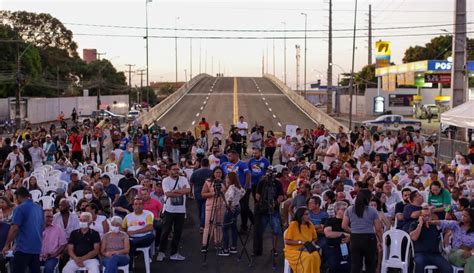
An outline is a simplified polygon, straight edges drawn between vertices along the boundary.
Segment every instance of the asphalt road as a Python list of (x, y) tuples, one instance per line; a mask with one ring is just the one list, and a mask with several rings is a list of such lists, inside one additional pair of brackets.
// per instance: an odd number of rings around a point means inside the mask
[[(264, 244), (263, 255), (252, 259), (252, 263), (250, 266), (248, 260), (244, 255), (239, 262), (238, 257), (243, 246), (239, 241), (238, 246), (239, 254), (232, 254), (228, 257), (222, 257), (218, 256), (212, 242), (207, 256), (207, 261), (204, 265), (204, 255), (200, 252), (202, 235), (199, 232), (199, 223), (196, 206), (194, 200), (187, 200), (187, 218), (186, 218), (179, 251), (181, 255), (185, 256), (187, 260), (178, 262), (169, 260), (169, 253), (166, 252), (168, 258), (161, 262), (156, 262), (156, 254), (153, 260), (151, 267), (151, 272), (168, 273), (182, 273), (186, 272), (197, 273), (258, 273), (262, 272), (269, 273), (275, 272), (282, 273), (284, 264), (283, 259), (283, 246), (280, 240), (278, 248), (279, 256), (275, 258), (276, 266), (274, 269), (272, 265), (271, 249), (272, 249), (270, 228), (268, 226), (264, 239)], [(135, 273), (144, 273), (143, 258), (139, 255), (136, 259), (136, 266), (134, 270)], [(246, 248), (250, 256), (252, 253), (252, 241), (251, 236)], [(245, 236), (241, 239), (245, 240)], [(168, 245), (168, 252), (170, 247)]]
[[(226, 130), (235, 122), (235, 117), (243, 115), (251, 128), (256, 123), (265, 126), (266, 130), (270, 129), (276, 132), (283, 132), (287, 124), (297, 125), (303, 128), (313, 128), (316, 124), (297, 107), (277, 88), (269, 81), (264, 78), (239, 77), (235, 78), (231, 77), (218, 78), (212, 77), (204, 79), (199, 83), (187, 94), (169, 111), (158, 120), (158, 124), (170, 130), (173, 126), (177, 126), (179, 130), (185, 130), (193, 128), (204, 116), (211, 125), (217, 120), (223, 125)], [(237, 103), (234, 102), (237, 97)], [(236, 95), (234, 90), (236, 87)]]

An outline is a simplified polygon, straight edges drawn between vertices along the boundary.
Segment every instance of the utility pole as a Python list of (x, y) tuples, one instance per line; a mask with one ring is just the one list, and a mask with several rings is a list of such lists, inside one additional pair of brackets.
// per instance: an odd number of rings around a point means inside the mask
[(143, 91), (143, 77), (145, 74), (146, 69), (141, 69), (137, 71), (140, 76), (140, 91), (137, 91), (137, 103), (141, 105), (140, 101), (142, 98), (140, 96), (140, 92), (142, 97), (143, 93), (142, 95)]
[(368, 65), (371, 65), (372, 63), (372, 12), (371, 5), (369, 5), (369, 12), (368, 17), (369, 15), (368, 22)]
[(300, 86), (300, 56), (300, 45), (296, 45), (295, 48), (296, 46), (296, 91), (299, 92)]
[(205, 73), (207, 73), (207, 62), (208, 56), (207, 52), (207, 48), (206, 46), (205, 53)]
[(266, 43), (266, 57), (267, 55), (266, 62), (266, 70), (268, 74), (269, 72), (269, 54), (268, 43)]
[(307, 77), (306, 79), (307, 71), (307, 14), (305, 13), (300, 13), (305, 16), (305, 22), (304, 41), (304, 89), (304, 97), (306, 100), (306, 92), (307, 86), (306, 88), (307, 82)]
[(354, 19), (353, 37), (352, 54), (352, 60), (351, 71), (349, 87), (350, 96), (349, 101), (349, 130), (353, 129), (352, 128), (352, 109), (353, 111), (352, 102), (353, 97), (354, 89), (353, 91), (354, 79), (354, 75), (355, 55), (355, 48), (356, 30), (357, 20), (356, 22), (357, 16), (357, 4), (358, 0), (355, 0)]
[(129, 78), (128, 76), (129, 90), (129, 108), (131, 105), (131, 89), (132, 91), (131, 82), (131, 71), (132, 73), (131, 68), (136, 65), (132, 64), (126, 64), (127, 67), (128, 65), (128, 70)]
[(275, 76), (275, 64), (276, 66), (275, 61), (275, 39), (273, 39), (273, 76)]
[(190, 38), (190, 81), (192, 78), (192, 65), (193, 67), (192, 60), (192, 52), (193, 54), (192, 45), (192, 38)]
[(60, 113), (60, 96), (59, 79), (59, 67), (56, 67), (56, 86), (57, 90), (58, 104), (58, 116)]
[[(148, 88), (149, 84), (149, 46), (148, 27), (148, 3), (152, 1), (153, 0), (145, 0), (146, 4), (146, 43), (146, 85)], [(147, 101), (148, 103), (148, 100)]]
[(287, 65), (286, 60), (287, 62), (286, 53), (287, 49), (286, 48), (286, 22), (282, 22), (282, 23), (284, 26), (284, 82), (286, 86), (287, 84)]
[(333, 83), (332, 82), (333, 72), (332, 61), (333, 63), (332, 56), (332, 0), (329, 0), (329, 19), (328, 40), (328, 61), (327, 76), (327, 80), (328, 96), (330, 96), (330, 91), (331, 93)]
[(105, 51), (104, 53), (101, 53), (97, 52), (96, 54), (98, 61), (102, 60), (99, 58), (101, 57), (99, 56), (106, 55)]
[(199, 74), (203, 73), (202, 72), (202, 57), (201, 59), (202, 55), (201, 57), (202, 53), (202, 41), (200, 38), (199, 42), (200, 40), (199, 47)]
[(214, 74), (213, 71), (214, 73), (213, 68), (213, 56), (211, 56), (211, 76), (215, 75)]
[(466, 0), (455, 0), (455, 14), (454, 31), (452, 39), (453, 58), (452, 71), (452, 79), (453, 101), (453, 108), (465, 102), (466, 98), (469, 94), (467, 85), (468, 79), (466, 63), (466, 49), (467, 45), (466, 36)]
[(264, 53), (262, 53), (262, 78), (264, 76), (265, 72), (264, 64), (265, 58)]

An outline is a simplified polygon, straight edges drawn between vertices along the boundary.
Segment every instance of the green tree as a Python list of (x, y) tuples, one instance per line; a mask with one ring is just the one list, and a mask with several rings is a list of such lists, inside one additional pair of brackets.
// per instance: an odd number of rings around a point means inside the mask
[(77, 45), (73, 40), (73, 33), (62, 24), (57, 18), (45, 13), (33, 13), (25, 11), (17, 11), (13, 12), (9, 11), (0, 11), (0, 15), (17, 31), (22, 39), (27, 42), (33, 44), (37, 47), (42, 49), (50, 47), (64, 50), (72, 57), (78, 56), (77, 51)]
[(159, 93), (162, 95), (167, 95), (165, 96), (172, 94), (176, 91), (176, 86), (174, 84), (168, 83), (164, 83), (166, 84), (162, 84), (160, 87)]
[[(375, 64), (370, 64), (372, 65), (367, 65), (363, 67), (360, 71), (355, 73), (354, 76), (354, 84), (358, 91), (364, 91), (366, 88), (375, 87), (377, 86), (377, 80), (375, 74)], [(339, 83), (342, 86), (349, 86), (351, 73), (343, 73)]]
[(126, 78), (123, 72), (118, 72), (109, 60), (104, 59), (91, 62), (83, 67), (82, 72), (82, 79), (80, 85), (84, 88), (89, 89), (89, 93), (92, 95), (96, 95), (100, 87), (101, 90), (101, 95), (114, 95), (120, 93), (126, 93), (129, 89), (126, 82)]
[[(407, 49), (404, 56), (403, 61), (405, 63), (418, 61), (423, 60), (445, 60), (452, 55), (452, 36), (448, 35), (444, 35), (433, 38), (427, 43), (423, 46), (413, 46)], [(470, 60), (474, 58), (474, 40), (469, 39), (467, 40), (468, 58), (466, 59)]]

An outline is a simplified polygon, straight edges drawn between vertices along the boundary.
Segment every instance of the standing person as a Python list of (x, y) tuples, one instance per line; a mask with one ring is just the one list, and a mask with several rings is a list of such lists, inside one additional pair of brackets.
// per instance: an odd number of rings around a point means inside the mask
[(244, 116), (240, 116), (239, 119), (239, 120), (236, 125), (236, 129), (237, 127), (238, 129), (239, 134), (242, 136), (242, 143), (243, 153), (245, 157), (247, 154), (247, 141), (248, 127), (248, 123), (244, 120)]
[(209, 167), (209, 160), (205, 158), (201, 160), (201, 166), (198, 170), (194, 171), (190, 178), (190, 183), (193, 188), (194, 196), (197, 203), (198, 214), (200, 221), (200, 233), (202, 233), (204, 229), (205, 219), (205, 199), (202, 197), (201, 192), (204, 185), (205, 181), (211, 177), (213, 173)]
[(250, 195), (251, 193), (250, 184), (250, 180), (251, 176), (247, 164), (240, 160), (239, 155), (235, 150), (231, 150), (228, 154), (229, 162), (224, 162), (221, 166), (223, 169), (225, 175), (232, 171), (237, 173), (240, 182), (242, 187), (246, 189), (246, 193), (244, 197), (240, 200), (241, 212), (241, 232), (245, 233), (249, 230), (247, 225), (249, 219), (253, 224), (253, 213), (249, 206)]
[[(238, 235), (237, 230), (237, 218), (240, 212), (240, 200), (245, 194), (245, 189), (241, 186), (237, 176), (235, 172), (232, 172), (227, 175), (226, 180), (227, 189), (225, 193), (225, 199), (228, 207), (226, 209), (224, 216), (223, 239), (224, 237), (223, 250), (220, 256), (228, 256), (232, 253), (233, 254), (237, 254), (237, 239)], [(231, 235), (232, 243), (229, 249), (229, 228), (231, 231)]]
[[(221, 191), (221, 193), (225, 193), (226, 189), (223, 178), (223, 171), (221, 167), (216, 167), (213, 171), (212, 176), (203, 184), (201, 195), (204, 200), (205, 198), (205, 222), (202, 240), (202, 245), (201, 252), (207, 252), (208, 248), (208, 237), (213, 237), (215, 246), (219, 248), (222, 238), (222, 226), (224, 215), (224, 208), (225, 206), (224, 201), (221, 196), (216, 193), (216, 189)], [(221, 248), (218, 254), (222, 255), (223, 251)], [(212, 220), (213, 226), (211, 227), (211, 222)]]
[(376, 269), (376, 261), (378, 245), (382, 243), (382, 225), (379, 219), (377, 210), (369, 206), (371, 195), (370, 189), (361, 189), (357, 195), (355, 205), (349, 207), (345, 213), (342, 224), (342, 227), (346, 232), (351, 233), (350, 244), (350, 251), (352, 256), (351, 265), (351, 273), (358, 273), (362, 272), (363, 261), (365, 260), (366, 273), (374, 273)]
[(81, 135), (78, 134), (78, 132), (77, 128), (73, 128), (72, 130), (72, 134), (69, 137), (69, 141), (71, 144), (71, 161), (75, 159), (79, 161), (79, 162), (83, 162), (83, 156), (81, 143), (82, 139)]
[(276, 136), (275, 138), (273, 131), (269, 130), (267, 133), (267, 137), (264, 141), (265, 153), (265, 158), (269, 161), (270, 165), (273, 165), (273, 158), (276, 150), (277, 142)]
[(67, 241), (65, 231), (59, 227), (53, 224), (53, 212), (50, 208), (44, 211), (45, 223), (45, 227), (42, 235), (43, 235), (42, 247), (41, 251), (40, 260), (44, 268), (44, 273), (53, 273), (55, 268), (59, 261), (59, 257), (63, 252), (67, 245)]
[(137, 145), (138, 147), (139, 162), (141, 163), (146, 159), (148, 151), (149, 151), (149, 143), (148, 136), (144, 133), (139, 133), (139, 137)]
[(262, 157), (262, 150), (259, 148), (254, 148), (253, 151), (253, 156), (248, 162), (248, 168), (250, 172), (251, 176), (251, 185), (252, 195), (255, 197), (257, 186), (263, 176), (264, 176), (267, 169), (270, 165), (269, 161), (266, 158)]
[(219, 139), (220, 143), (222, 141), (224, 134), (224, 130), (223, 126), (218, 122), (220, 121), (216, 121), (215, 123), (210, 130), (212, 138), (214, 139), (215, 138)]
[(42, 148), (41, 148), (39, 144), (39, 140), (35, 139), (32, 141), (32, 145), (28, 150), (32, 160), (32, 169), (35, 170), (36, 170), (43, 165), (43, 161), (45, 160), (45, 154)]
[(97, 231), (90, 229), (90, 226), (92, 222), (92, 215), (86, 211), (80, 214), (80, 228), (72, 232), (68, 242), (68, 252), (70, 259), (63, 269), (62, 273), (75, 273), (80, 268), (86, 268), (88, 273), (99, 273), (99, 263), (98, 256), (100, 249), (100, 237)]
[(120, 155), (118, 162), (119, 169), (119, 173), (122, 174), (126, 175), (125, 170), (129, 170), (133, 169), (134, 164), (133, 163), (133, 147), (131, 143), (127, 143), (126, 146), (126, 148)]
[(164, 192), (166, 196), (166, 202), (164, 205), (163, 227), (157, 259), (157, 261), (163, 261), (165, 257), (165, 253), (168, 243), (168, 238), (172, 229), (173, 231), (173, 236), (171, 244), (171, 251), (170, 260), (182, 261), (186, 258), (178, 253), (178, 247), (183, 229), (184, 219), (186, 211), (186, 197), (190, 192), (190, 187), (188, 181), (185, 176), (180, 176), (180, 169), (178, 164), (172, 163), (169, 167), (170, 176), (165, 178), (162, 183)]
[(48, 165), (53, 165), (55, 161), (54, 156), (56, 153), (56, 145), (51, 139), (51, 135), (47, 134), (45, 143), (43, 144), (43, 148), (45, 155), (45, 164)]
[(76, 123), (78, 116), (77, 112), (75, 108), (75, 106), (72, 111), (71, 116), (73, 123)]
[[(350, 234), (345, 232), (342, 228), (342, 223), (345, 212), (347, 208), (347, 203), (343, 201), (337, 201), (334, 206), (335, 213), (335, 217), (329, 218), (324, 225), (324, 234), (327, 240), (327, 244), (323, 251), (325, 251), (325, 257), (327, 257), (328, 273), (343, 273), (350, 272), (350, 254), (348, 250), (347, 253), (341, 253), (343, 248), (347, 249), (347, 245), (350, 241)], [(318, 237), (319, 240), (319, 234)]]
[(291, 136), (287, 135), (285, 138), (285, 143), (282, 144), (280, 149), (281, 157), (281, 164), (287, 164), (290, 160), (290, 158), (294, 156), (295, 152), (295, 147), (291, 142)]
[(14, 209), (12, 222), (3, 251), (4, 257), (10, 249), (11, 244), (15, 239), (15, 251), (14, 256), (11, 262), (12, 266), (12, 273), (25, 273), (28, 267), (31, 273), (40, 273), (40, 256), (42, 245), (42, 235), (44, 224), (44, 216), (41, 207), (34, 203), (31, 198), (27, 189), (23, 187), (19, 187), (14, 193), (18, 206)]
[(273, 175), (273, 169), (270, 169), (258, 184), (255, 197), (255, 226), (253, 250), (253, 256), (261, 256), (263, 251), (263, 236), (267, 226), (269, 224), (273, 232), (272, 243), (272, 254), (277, 257), (277, 247), (278, 239), (282, 234), (281, 227), (280, 204), (283, 201), (284, 195), (282, 187), (279, 181)]
[(251, 143), (251, 148), (254, 149), (262, 149), (263, 138), (262, 135), (261, 129), (260, 127), (256, 127), (258, 128), (251, 134), (249, 142)]

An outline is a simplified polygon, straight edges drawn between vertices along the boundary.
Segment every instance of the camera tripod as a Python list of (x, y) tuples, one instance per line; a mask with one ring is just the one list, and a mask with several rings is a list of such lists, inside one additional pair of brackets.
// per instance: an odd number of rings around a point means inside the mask
[[(211, 213), (209, 221), (209, 231), (207, 235), (206, 242), (206, 246), (209, 247), (210, 240), (214, 233), (215, 227), (221, 228), (225, 225), (229, 225), (234, 224), (235, 220), (229, 223), (215, 223), (215, 218), (217, 213), (216, 209), (219, 204), (220, 199), (224, 204), (225, 209), (230, 211), (231, 209), (225, 198), (224, 194), (221, 190), (222, 186), (219, 181), (220, 186), (213, 185), (215, 194), (211, 209)], [(249, 235), (248, 235), (244, 242), (242, 235), (238, 234), (239, 239), (242, 244), (242, 249), (237, 261), (240, 261), (244, 253), (249, 261), (249, 266), (253, 265), (252, 264), (252, 260), (247, 250), (246, 249), (246, 245), (248, 241)], [(205, 251), (203, 259), (203, 265), (207, 265), (207, 255), (208, 251)], [(252, 228), (252, 223), (249, 230), (249, 232)]]

